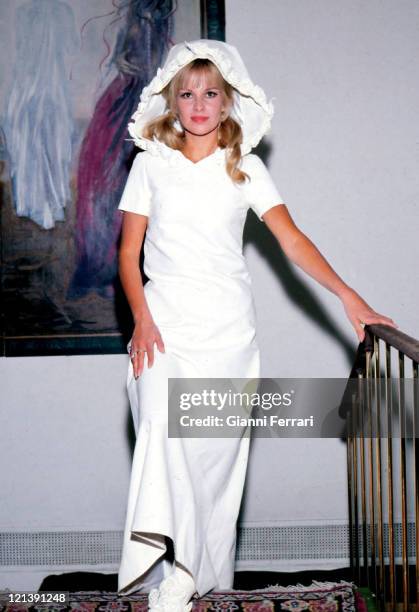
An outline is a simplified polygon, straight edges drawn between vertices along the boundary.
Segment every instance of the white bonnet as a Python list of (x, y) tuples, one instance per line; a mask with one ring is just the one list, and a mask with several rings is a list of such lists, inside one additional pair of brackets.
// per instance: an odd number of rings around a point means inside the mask
[(165, 62), (148, 85), (143, 88), (137, 110), (132, 116), (133, 121), (128, 124), (128, 130), (135, 144), (142, 149), (153, 150), (157, 143), (143, 137), (142, 132), (145, 124), (163, 114), (167, 111), (166, 101), (160, 93), (178, 71), (196, 58), (208, 58), (215, 64), (226, 81), (234, 87), (234, 103), (229, 114), (241, 125), (243, 136), (243, 141), (240, 154), (244, 155), (257, 145), (263, 136), (269, 131), (274, 110), (272, 101), (267, 101), (266, 96), (262, 88), (252, 82), (240, 55), (235, 47), (222, 41), (207, 39), (201, 39), (195, 41), (179, 43), (175, 45), (170, 49)]

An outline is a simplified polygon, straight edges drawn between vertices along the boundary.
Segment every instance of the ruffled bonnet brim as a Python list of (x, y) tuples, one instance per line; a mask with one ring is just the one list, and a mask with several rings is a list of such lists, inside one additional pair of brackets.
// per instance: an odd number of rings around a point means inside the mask
[(220, 41), (207, 39), (201, 39), (196, 41), (179, 43), (173, 46), (169, 52), (163, 67), (159, 68), (155, 76), (148, 85), (143, 88), (137, 109), (132, 116), (133, 121), (128, 124), (128, 130), (135, 145), (156, 154), (160, 144), (156, 139), (152, 140), (143, 137), (142, 130), (147, 123), (168, 111), (166, 101), (160, 93), (179, 70), (196, 58), (208, 58), (217, 66), (224, 79), (234, 87), (234, 102), (230, 114), (241, 126), (243, 134), (243, 141), (241, 147), (242, 156), (247, 153), (260, 142), (261, 138), (270, 130), (274, 109), (272, 101), (268, 101), (262, 88), (251, 81), (245, 66), (237, 50), (234, 46)]

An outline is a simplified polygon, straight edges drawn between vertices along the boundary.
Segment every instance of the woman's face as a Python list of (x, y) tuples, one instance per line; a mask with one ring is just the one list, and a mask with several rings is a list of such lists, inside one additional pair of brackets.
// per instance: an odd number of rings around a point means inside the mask
[(179, 120), (184, 130), (195, 135), (204, 135), (208, 134), (217, 128), (221, 119), (221, 112), (225, 106), (223, 93), (215, 76), (213, 77), (206, 73), (198, 74), (189, 73), (189, 74), (181, 89), (177, 93), (176, 100), (177, 112)]

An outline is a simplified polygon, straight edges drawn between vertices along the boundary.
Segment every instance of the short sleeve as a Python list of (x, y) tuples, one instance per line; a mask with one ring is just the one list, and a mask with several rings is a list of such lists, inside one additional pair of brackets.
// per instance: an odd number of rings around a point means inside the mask
[(143, 152), (138, 152), (135, 158), (128, 176), (120, 202), (118, 206), (118, 210), (132, 212), (148, 216), (150, 215), (151, 192), (147, 176), (146, 161), (146, 154)]
[(243, 190), (245, 199), (248, 204), (257, 215), (262, 222), (262, 215), (274, 206), (284, 203), (283, 199), (280, 194), (264, 162), (255, 154), (248, 155), (248, 162), (243, 169), (250, 177), (251, 180), (246, 179), (246, 183), (243, 186)]

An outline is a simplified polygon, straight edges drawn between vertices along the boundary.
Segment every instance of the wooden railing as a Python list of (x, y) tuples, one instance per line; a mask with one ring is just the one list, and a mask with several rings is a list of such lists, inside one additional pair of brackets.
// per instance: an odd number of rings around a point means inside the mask
[(393, 328), (381, 325), (372, 325), (365, 328), (365, 340), (359, 346), (355, 363), (350, 376), (352, 409), (347, 412), (348, 479), (351, 563), (354, 581), (360, 586), (368, 586), (375, 595), (380, 610), (419, 611), (419, 501), (418, 468), (419, 459), (418, 382), (419, 341)]

